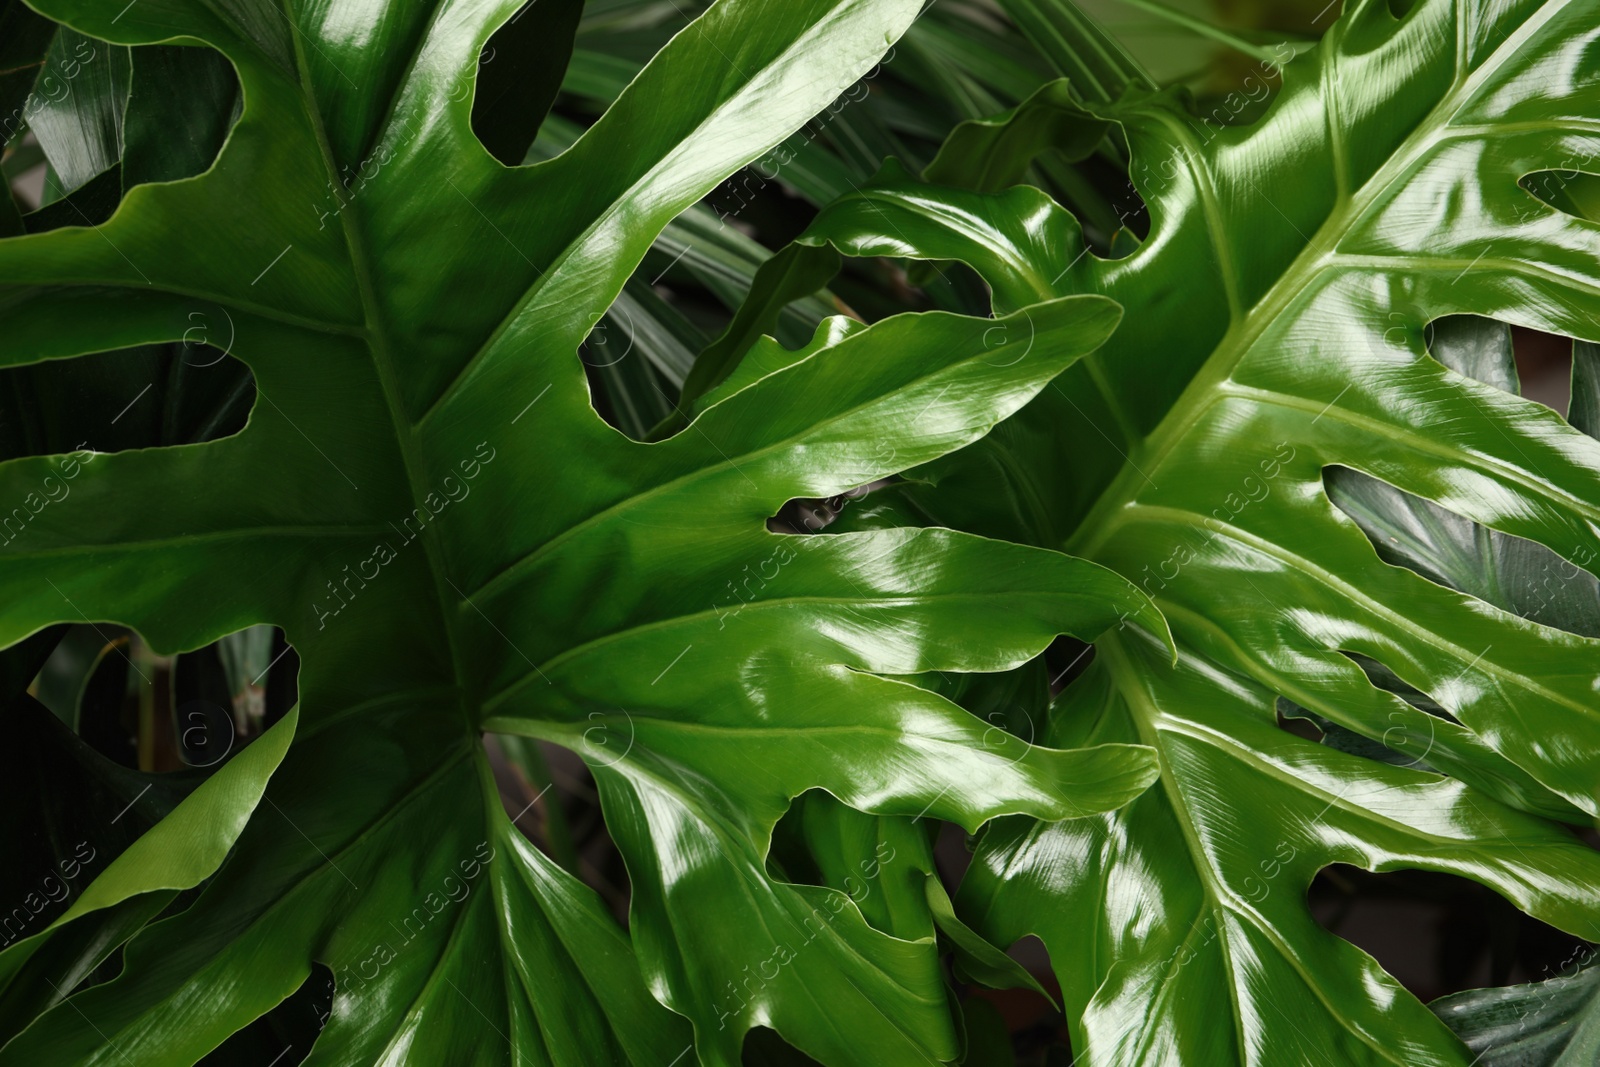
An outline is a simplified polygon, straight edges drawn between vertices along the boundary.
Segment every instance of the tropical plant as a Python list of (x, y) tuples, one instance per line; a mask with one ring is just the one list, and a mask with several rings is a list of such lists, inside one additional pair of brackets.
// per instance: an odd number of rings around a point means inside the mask
[[(928, 884), (928, 849), (919, 827), (899, 851), (872, 907), (912, 899), (900, 937), (866, 921), (862, 893), (790, 882), (765, 867), (768, 840), (793, 797), (823, 789), (860, 812), (981, 823), (1012, 812), (1053, 820), (1126, 803), (1154, 769), (1143, 747), (1051, 751), (997, 733), (944, 697), (894, 675), (1001, 670), (1035, 657), (1057, 633), (1089, 638), (1128, 614), (1163, 629), (1146, 596), (1097, 565), (949, 531), (872, 532), (846, 538), (779, 536), (764, 527), (786, 500), (833, 495), (969, 444), (1101, 342), (1119, 318), (1103, 297), (1074, 297), (1029, 310), (1041, 343), (1029, 360), (995, 359), (991, 319), (944, 314), (825, 323), (802, 360), (724, 396), (671, 440), (630, 442), (591, 409), (576, 351), (661, 229), (863, 75), (917, 14), (906, 0), (808, 0), (781, 8), (724, 0), (667, 43), (587, 131), (553, 159), (524, 168), (493, 156), (528, 140), (555, 91), (518, 100), (521, 131), (471, 103), (486, 39), (519, 5), (373, 6), (335, 11), (94, 0), (39, 5), (68, 28), (53, 34), (45, 74), (73, 65), (72, 92), (23, 107), (39, 141), (52, 149), (53, 198), (1, 244), (7, 326), (0, 356), (8, 367), (207, 339), (247, 366), (256, 402), (244, 427), (106, 455), (95, 438), (0, 465), (5, 497), (19, 506), (6, 549), (4, 638), (16, 712), (84, 794), (25, 798), (46, 831), (30, 852), (101, 872), (0, 953), (6, 986), (4, 1063), (192, 1063), (274, 1008), (324, 963), (337, 984), (309, 1063), (737, 1061), (745, 1031), (759, 1023), (830, 1063), (934, 1062), (959, 1054), (933, 921), (971, 957), (971, 967), (1005, 972), (1007, 963), (967, 932)], [(274, 623), (301, 659), (298, 709), (209, 775), (189, 774), (159, 790), (148, 777), (109, 767), (58, 727), (23, 688), (59, 632), (45, 628), (120, 622), (161, 655), (206, 645), (251, 625)], [(528, 843), (506, 817), (479, 737), (485, 731), (556, 741), (588, 760), (631, 877), (631, 912), (625, 935), (589, 889)], [(561, 65), (557, 13), (523, 11)], [(183, 98), (173, 71), (235, 71)], [(101, 833), (132, 811), (154, 829)], [(154, 128), (188, 117), (164, 150)]]
[[(1578, 345), (1571, 421), (1518, 396), (1507, 323), (1592, 341), (1599, 241), (1568, 189), (1591, 164), (1600, 88), (1590, 16), (1577, 3), (1527, 2), (1497, 6), (1352, 3), (1311, 55), (1263, 60), (1262, 77), (1285, 65), (1283, 90), (1254, 122), (1233, 105), (1196, 114), (1179, 95), (1131, 88), (1111, 107), (1079, 100), (1076, 123), (1113, 122), (1128, 141), (1133, 180), (1151, 209), (1148, 239), (1110, 260), (1086, 247), (1078, 221), (1035, 187), (983, 192), (924, 184), (895, 167), (825, 211), (784, 259), (828, 263), (840, 253), (964, 261), (985, 277), (1001, 314), (1070, 294), (1108, 294), (1128, 310), (1120, 331), (993, 436), (921, 469), (839, 520), (838, 530), (923, 521), (1066, 550), (1119, 570), (1155, 598), (1179, 645), (1173, 666), (1159, 637), (1128, 625), (1096, 642), (1093, 664), (1055, 700), (1043, 735), (1053, 744), (1144, 742), (1160, 754), (1161, 784), (1115, 814), (1055, 824), (1009, 819), (988, 830), (957, 899), (959, 913), (1001, 946), (1034, 932), (1050, 947), (1076, 1049), (1092, 1063), (1468, 1063), (1453, 1034), (1363, 953), (1317, 926), (1304, 905), (1307, 883), (1327, 864), (1443, 871), (1483, 882), (1532, 915), (1587, 939), (1600, 938), (1600, 857), (1572, 832), (1600, 814), (1594, 608), (1600, 471), (1593, 350)], [(1017, 173), (1039, 121), (1027, 108), (956, 131), (949, 148), (971, 174)], [(1285, 714), (1326, 724), (1323, 745), (1279, 727)]]
[[(56, 0), (0, 10), (0, 102), (16, 119), (6, 174), (44, 160), (44, 203), (1, 209), (3, 281), (5, 600), (0, 679), (15, 724), (8, 766), (12, 915), (0, 953), (0, 1063), (787, 1062), (863, 1063), (1012, 1062), (1011, 1040), (971, 985), (1046, 987), (999, 950), (1031, 932), (1045, 940), (1079, 1063), (1580, 1063), (1594, 1044), (1593, 970), (1424, 1004), (1307, 913), (1305, 887), (1329, 863), (1464, 874), (1567, 932), (1600, 940), (1600, 858), (1569, 829), (1594, 824), (1597, 485), (1600, 357), (1578, 345), (1568, 421), (1519, 396), (1509, 324), (1600, 341), (1585, 306), (1597, 277), (1587, 178), (1600, 80), (1580, 5), (1522, 0), (1482, 13), (1442, 0), (1352, 4), (1320, 44), (1226, 30), (1149, 0), (1138, 8), (1244, 56), (1171, 89), (1067, 0), (812, 0), (774, 5), (637, 0), (361, 9)], [(555, 744), (583, 757), (628, 880), (625, 930), (586, 884), (544, 757)], [(974, 831), (992, 818), (953, 902), (933, 851), (941, 819)], [(228, 744), (176, 713), (188, 674), (213, 674)], [(130, 744), (90, 708), (110, 666), (135, 710)], [(159, 774), (163, 745), (192, 769)]]

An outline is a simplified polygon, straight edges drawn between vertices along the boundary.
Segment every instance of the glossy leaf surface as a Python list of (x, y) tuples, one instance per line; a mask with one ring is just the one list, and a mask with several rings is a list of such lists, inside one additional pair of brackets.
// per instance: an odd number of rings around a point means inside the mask
[[(212, 6), (180, 0), (55, 0), (39, 6), (89, 39), (131, 47), (133, 71), (151, 44), (204, 42), (232, 62), (245, 104), (214, 165), (195, 178), (131, 185), (110, 221), (0, 241), (0, 363), (18, 365), (204, 336), (250, 366), (259, 398), (242, 432), (198, 445), (17, 459), (0, 466), (2, 495), (35, 506), (0, 561), (1, 639), (11, 643), (60, 620), (104, 619), (135, 627), (157, 650), (190, 650), (257, 623), (280, 625), (302, 659), (298, 733), (232, 853), (192, 905), (132, 939), (119, 977), (46, 1012), (0, 1051), (1, 1064), (191, 1063), (301, 987), (316, 960), (332, 969), (338, 994), (308, 1064), (737, 1063), (744, 1031), (765, 1024), (811, 1055), (839, 1064), (934, 1063), (959, 1051), (932, 930), (901, 937), (876, 929), (841, 890), (783, 882), (765, 868), (770, 833), (794, 796), (821, 787), (861, 811), (979, 823), (1002, 814), (1076, 818), (1126, 804), (1154, 779), (1152, 754), (1134, 745), (1068, 752), (1006, 741), (943, 696), (885, 675), (1010, 669), (1066, 631), (1088, 639), (1126, 616), (1164, 634), (1150, 600), (1110, 570), (1040, 550), (931, 529), (811, 539), (770, 535), (764, 521), (790, 498), (836, 494), (971, 444), (1107, 337), (1120, 319), (1113, 301), (1077, 296), (1030, 309), (1040, 340), (1028, 360), (996, 359), (987, 318), (900, 316), (857, 331), (826, 325), (804, 358), (723, 391), (683, 433), (653, 446), (626, 440), (592, 410), (576, 352), (663, 228), (728, 174), (769, 148), (868, 70), (919, 9), (905, 0), (805, 0), (773, 6), (724, 0), (674, 38), (569, 149), (532, 167), (503, 167), (471, 132), (479, 49), (519, 4)], [(588, 759), (633, 883), (627, 934), (588, 889), (531, 846), (504, 816), (479, 739), (484, 729), (556, 741)], [(63, 137), (105, 130), (87, 111), (64, 110)]]
[[(1049, 742), (1141, 741), (1161, 753), (1162, 784), (1117, 814), (1050, 826), (1013, 821), (991, 829), (957, 901), (962, 915), (1000, 944), (1037, 932), (1051, 949), (1079, 1053), (1092, 1063), (1468, 1063), (1463, 1046), (1369, 958), (1313, 923), (1303, 900), (1310, 878), (1329, 863), (1442, 870), (1488, 884), (1528, 912), (1583, 938), (1600, 936), (1600, 857), (1565, 828), (1600, 814), (1600, 705), (1596, 642), (1499, 595), (1496, 577), (1527, 566), (1488, 554), (1476, 584), (1449, 560), (1449, 535), (1543, 546), (1536, 566), (1591, 600), (1600, 535), (1600, 444), (1506, 387), (1436, 321), (1467, 313), (1592, 341), (1600, 230), (1534, 199), (1519, 178), (1592, 160), (1599, 87), (1593, 14), (1576, 2), (1462, 4), (1423, 0), (1397, 16), (1385, 2), (1353, 4), (1317, 50), (1287, 65), (1283, 92), (1257, 123), (1231, 126), (1189, 112), (1175, 96), (1136, 93), (1093, 111), (1122, 125), (1133, 153), (1131, 173), (1153, 216), (1150, 236), (1122, 260), (1104, 260), (1085, 248), (1077, 221), (1035, 188), (986, 195), (920, 184), (896, 169), (830, 208), (801, 240), (854, 254), (964, 260), (986, 278), (1001, 312), (1067, 293), (1106, 293), (1128, 308), (1118, 335), (983, 443), (913, 472), (898, 493), (905, 515), (1081, 554), (1118, 570), (1150, 593), (1170, 621), (1181, 652), (1176, 668), (1132, 626), (1100, 641), (1094, 664), (1053, 709)], [(1342, 468), (1453, 514), (1428, 535), (1439, 554), (1422, 574), (1374, 542), (1329, 496), (1330, 468)], [(1280, 697), (1400, 754), (1397, 766), (1299, 739), (1276, 725)], [(1362, 656), (1442, 712), (1434, 715), (1368, 679)], [(1385, 498), (1384, 515), (1403, 524), (1409, 504)], [(1027, 328), (1003, 337), (1026, 353)], [(863, 508), (843, 528), (875, 525)]]

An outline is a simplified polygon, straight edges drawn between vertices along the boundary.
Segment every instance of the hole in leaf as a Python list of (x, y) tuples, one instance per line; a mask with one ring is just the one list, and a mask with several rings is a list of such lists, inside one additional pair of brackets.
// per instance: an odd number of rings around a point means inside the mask
[(619, 923), (626, 926), (631, 889), (626, 869), (606, 827), (589, 767), (578, 755), (560, 746), (514, 735), (487, 735), (485, 748), (505, 812), (527, 840), (598, 893)]
[(143, 183), (179, 181), (202, 173), (213, 163), (242, 108), (240, 85), (229, 61), (211, 48), (159, 45), (131, 48), (109, 44), (59, 26), (43, 54), (39, 72), (16, 117), (25, 122), (43, 156), (45, 171), (37, 200), (27, 198), (23, 226), (30, 232), (42, 232), (64, 226), (100, 224), (110, 217), (128, 190)]
[(1457, 372), (1511, 394), (1524, 396), (1562, 413), (1568, 411), (1573, 360), (1572, 339), (1482, 317), (1456, 314), (1435, 319), (1424, 329), (1425, 348), (1432, 357)]
[(1512, 334), (1515, 362), (1522, 395), (1563, 414), (1568, 412), (1572, 393), (1573, 341), (1569, 338), (1513, 325)]
[(1276, 723), (1279, 728), (1297, 737), (1316, 743), (1323, 743), (1328, 731), (1322, 725), (1327, 721), (1322, 717), (1281, 696), (1276, 700), (1275, 713)]
[[(220, 439), (243, 430), (256, 398), (255, 378), (243, 362), (201, 341), (197, 332), (192, 343), (160, 344), (0, 369), (0, 458), (58, 455), (58, 487), (41, 485), (40, 494), (64, 499), (79, 472), (94, 461), (92, 456), (134, 449), (192, 444)], [(210, 326), (203, 312), (195, 312), (197, 331)], [(217, 331), (228, 331), (226, 322), (217, 322)]]
[(746, 1032), (740, 1062), (748, 1067), (821, 1067), (817, 1062), (793, 1047), (774, 1030), (757, 1025)]
[(82, 738), (93, 750), (125, 768), (162, 772), (216, 768), (282, 718), (297, 700), (298, 656), (278, 628), (262, 625), (249, 627), (193, 652), (164, 657), (153, 653), (136, 632), (113, 624), (90, 622), (66, 625), (27, 692)]
[(1427, 694), (1409, 685), (1385, 664), (1359, 653), (1342, 650), (1339, 651), (1359, 667), (1374, 687), (1393, 694), (1419, 710), (1454, 723), (1458, 723), (1454, 716)]
[(490, 154), (508, 167), (523, 164), (559, 91), (572, 54), (574, 39), (583, 10), (582, 0), (529, 0), (490, 37), (480, 55), (471, 117), (472, 130)]
[(215, 766), (241, 739), (247, 743), (281, 719), (296, 703), (299, 656), (276, 627), (257, 625), (238, 632), (192, 653), (175, 656), (173, 683), (177, 758), (189, 767)]
[[(1329, 467), (1323, 475), (1329, 498), (1361, 528), (1385, 562), (1410, 569), (1426, 578), (1531, 620), (1583, 636), (1600, 636), (1600, 598), (1593, 575), (1581, 568), (1593, 562), (1587, 549), (1576, 545), (1562, 554), (1528, 540), (1490, 530), (1439, 505), (1347, 468)], [(1426, 332), (1427, 350), (1435, 359), (1462, 374), (1511, 393), (1524, 393), (1562, 411), (1568, 407), (1567, 384), (1573, 388), (1572, 417), (1581, 428), (1595, 428), (1596, 393), (1587, 346), (1576, 351), (1569, 339), (1473, 316), (1448, 316), (1430, 323)]]
[(1067, 635), (1061, 635), (1056, 638), (1047, 649), (1045, 655), (1046, 666), (1049, 673), (1049, 691), (1052, 696), (1059, 694), (1081, 676), (1095, 660), (1097, 654), (1095, 646)]
[(132, 72), (126, 108), (122, 184), (124, 192), (140, 183), (176, 181), (201, 174), (213, 164), (242, 109), (242, 93), (232, 65), (221, 53), (205, 47), (155, 45), (131, 49)]
[[(1435, 770), (1424, 760), (1433, 743), (1432, 733), (1413, 737), (1413, 729), (1406, 724), (1403, 716), (1393, 715), (1382, 724), (1382, 734), (1375, 738), (1354, 730), (1281, 696), (1276, 703), (1277, 725), (1286, 732), (1340, 751), (1388, 764), (1426, 772)], [(1430, 697), (1407, 684), (1382, 663), (1359, 654), (1341, 650), (1342, 654), (1356, 663), (1374, 687), (1392, 693), (1419, 710), (1451, 722), (1458, 720)]]
[(1527, 982), (1546, 976), (1588, 944), (1526, 915), (1490, 889), (1468, 879), (1436, 872), (1409, 870), (1375, 873), (1347, 865), (1332, 865), (1318, 874), (1307, 894), (1312, 915), (1326, 929), (1362, 949), (1411, 992), (1425, 1001), (1465, 989)]
[(829, 498), (796, 498), (785, 503), (766, 523), (770, 532), (789, 534), (817, 534), (833, 525), (847, 509), (857, 505), (872, 492), (893, 484), (891, 479), (882, 479)]
[(1523, 176), (1518, 183), (1531, 197), (1559, 211), (1588, 222), (1600, 222), (1600, 177), (1574, 168), (1575, 163), (1591, 164), (1591, 160), (1586, 159), (1581, 161), (1570, 160), (1560, 169), (1536, 172)]
[(1430, 322), (1424, 330), (1425, 349), (1434, 359), (1461, 374), (1515, 395), (1520, 391), (1511, 325), (1489, 318), (1470, 315), (1443, 316)]
[(309, 1057), (317, 1037), (331, 1014), (335, 991), (335, 976), (329, 967), (315, 961), (307, 978), (292, 994), (244, 1028), (236, 1032), (199, 1062), (195, 1067), (285, 1067), (302, 1062)]
[(1330, 500), (1359, 526), (1384, 562), (1413, 571), (1424, 578), (1530, 620), (1582, 636), (1600, 638), (1600, 585), (1593, 574), (1576, 564), (1591, 562), (1585, 549), (1576, 545), (1566, 557), (1538, 543), (1488, 529), (1441, 506), (1357, 471), (1335, 466), (1324, 470), (1324, 484)]

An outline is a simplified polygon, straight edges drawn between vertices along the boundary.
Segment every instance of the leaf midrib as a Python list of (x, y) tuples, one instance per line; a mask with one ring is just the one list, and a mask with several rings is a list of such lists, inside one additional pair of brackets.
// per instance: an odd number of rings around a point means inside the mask
[[(1173, 405), (1144, 440), (1131, 442), (1129, 458), (1096, 500), (1064, 547), (1067, 552), (1091, 558), (1105, 539), (1110, 518), (1135, 499), (1145, 477), (1135, 465), (1139, 459), (1151, 460), (1152, 469), (1184, 440), (1261, 336), (1305, 293), (1314, 291), (1313, 282), (1331, 265), (1341, 240), (1356, 228), (1396, 182), (1450, 134), (1450, 121), (1528, 36), (1535, 32), (1564, 5), (1548, 0), (1498, 46), (1493, 54), (1464, 78), (1459, 68), (1450, 89), (1402, 144), (1352, 195), (1337, 198), (1326, 220), (1264, 295), (1239, 319), (1233, 322)], [(1198, 184), (1205, 182), (1206, 158), (1195, 157), (1192, 166)], [(1460, 0), (1455, 5), (1458, 25), (1466, 21)], [(1202, 197), (1202, 210), (1209, 213), (1214, 207)]]
[[(1163, 753), (1157, 719), (1167, 719), (1146, 689), (1121, 647), (1121, 640), (1113, 633), (1105, 641), (1108, 665), (1115, 683), (1126, 695), (1128, 711), (1142, 742)], [(1236, 895), (1218, 882), (1190, 818), (1188, 804), (1165, 769), (1158, 779), (1180, 827), (1191, 862), (1215, 908), (1230, 912), (1242, 919), (1252, 915), (1264, 919), (1254, 908), (1230, 905), (1229, 901), (1242, 903)], [(1316, 999), (1331, 1016), (1348, 1024), (1348, 1018), (1333, 1002), (1269, 922), (1251, 922), (1275, 946), (1281, 958), (1297, 972)], [(1228, 991), (1234, 1008), (1233, 1021), (1240, 1054), (1251, 1047), (1243, 1032), (1244, 1014), (1239, 1005), (1239, 988), (1233, 954), (1225, 934), (1217, 939), (1229, 974)], [(1359, 1026), (1345, 1025), (1345, 1029), (1382, 1058), (1401, 1067), (1408, 1066)], [(1234, 749), (1237, 745), (1222, 735), (1203, 738), (1174, 723), (1175, 731), (1198, 740), (1225, 741)], [(1267, 772), (1282, 778), (1282, 773), (1275, 767)]]
[[(1114, 633), (1107, 636), (1101, 644), (1114, 685), (1124, 693), (1127, 709), (1141, 743), (1148, 745), (1159, 754), (1163, 753), (1155, 718), (1161, 714), (1143, 687), (1142, 680), (1126, 661), (1118, 636)], [(1224, 888), (1217, 884), (1208, 865), (1199, 861), (1205, 855), (1189, 817), (1187, 807), (1177, 789), (1167, 768), (1163, 767), (1157, 779), (1178, 823), (1191, 864), (1203, 884), (1202, 889), (1211, 902), (1211, 909), (1226, 909)], [(1243, 1013), (1239, 1005), (1236, 967), (1225, 934), (1218, 939), (1227, 973), (1235, 1046), (1241, 1057), (1250, 1046), (1243, 1031)]]
[[(338, 214), (353, 277), (359, 295), (366, 339), (395, 436), (413, 507), (425, 498), (425, 485), (420, 479), (421, 460), (412, 426), (405, 415), (391, 355), (389, 337), (378, 311), (370, 262), (353, 212), (341, 210)], [(466, 702), (463, 681), (466, 677), (449, 601), (441, 585), (445, 571), (433, 524), (429, 524), (421, 534), (438, 608), (438, 620), (451, 655), (453, 688), (464, 731), (471, 740), (477, 736)], [(329, 182), (346, 207), (339, 171), (313, 91), (299, 31), (290, 34), (301, 103)], [(285, 18), (297, 30), (288, 0), (280, 0)]]

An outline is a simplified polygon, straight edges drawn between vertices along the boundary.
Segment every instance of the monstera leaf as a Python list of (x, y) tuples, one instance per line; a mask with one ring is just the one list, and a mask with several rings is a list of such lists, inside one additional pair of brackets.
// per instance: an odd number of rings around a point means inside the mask
[[(1162, 784), (1114, 815), (1052, 825), (1013, 819), (989, 829), (957, 901), (962, 916), (1001, 945), (1034, 932), (1051, 948), (1079, 1054), (1089, 1063), (1468, 1063), (1463, 1045), (1369, 957), (1317, 926), (1304, 904), (1307, 883), (1329, 863), (1442, 871), (1484, 882), (1536, 917), (1591, 940), (1600, 935), (1600, 857), (1560, 823), (1589, 824), (1600, 811), (1600, 645), (1573, 621), (1595, 585), (1585, 567), (1600, 553), (1600, 446), (1547, 408), (1516, 396), (1507, 331), (1460, 326), (1467, 314), (1590, 340), (1599, 337), (1600, 228), (1534, 198), (1518, 180), (1552, 171), (1557, 185), (1594, 166), (1600, 98), (1600, 35), (1585, 4), (1526, 0), (1488, 5), (1419, 0), (1398, 14), (1381, 0), (1352, 4), (1316, 51), (1287, 65), (1282, 93), (1256, 123), (1229, 123), (1231, 103), (1197, 116), (1175, 97), (1132, 89), (1117, 106), (1084, 108), (1121, 125), (1152, 221), (1148, 239), (1123, 259), (1104, 259), (1086, 249), (1077, 220), (1033, 187), (986, 194), (918, 184), (896, 168), (826, 211), (799, 243), (810, 252), (966, 261), (986, 278), (1001, 312), (1071, 293), (1110, 294), (1128, 310), (1117, 336), (984, 442), (912, 473), (883, 506), (858, 508), (840, 529), (908, 516), (1070, 551), (1114, 568), (1148, 591), (1170, 621), (1181, 652), (1176, 666), (1136, 624), (1111, 633), (1050, 714), (1049, 743), (1144, 742), (1160, 753)], [(1281, 730), (1280, 706), (1364, 737), (1399, 758), (1378, 762)], [(1508, 575), (1528, 582), (1531, 568), (1576, 593), (1545, 611), (1499, 594)], [(1446, 559), (1423, 565), (1400, 538), (1421, 533), (1441, 555), (1477, 541), (1479, 572)], [(1025, 324), (994, 339), (1024, 361), (1037, 336)], [(1389, 520), (1380, 549), (1351, 515)], [(1573, 418), (1594, 410), (1584, 368)]]
[[(214, 48), (236, 69), (243, 107), (216, 160), (197, 177), (129, 185), (103, 226), (61, 226), (0, 242), (0, 363), (20, 365), (204, 336), (250, 366), (258, 398), (244, 430), (219, 440), (162, 448), (22, 457), (0, 465), (0, 494), (21, 507), (0, 561), (5, 643), (64, 620), (118, 621), (164, 652), (192, 649), (253, 624), (278, 624), (303, 660), (293, 741), (229, 856), (194, 901), (128, 941), (119, 976), (45, 1011), (0, 1052), (4, 1064), (191, 1063), (298, 989), (318, 961), (333, 970), (337, 996), (308, 1063), (736, 1063), (746, 1030), (769, 1026), (811, 1055), (839, 1064), (935, 1063), (959, 1052), (932, 924), (911, 922), (904, 938), (873, 926), (847, 891), (782, 881), (765, 866), (772, 830), (795, 795), (821, 788), (861, 812), (978, 824), (1004, 813), (1053, 820), (1105, 812), (1139, 794), (1156, 772), (1149, 750), (1124, 744), (1073, 752), (1027, 746), (901, 675), (1015, 668), (1065, 631), (1090, 639), (1121, 618), (1164, 633), (1148, 597), (1101, 566), (952, 531), (908, 530), (829, 538), (772, 535), (765, 520), (791, 497), (832, 495), (969, 445), (1109, 335), (1120, 314), (1103, 296), (1067, 297), (1027, 311), (1038, 340), (1027, 359), (996, 356), (992, 332), (1024, 329), (1024, 317), (902, 316), (863, 329), (830, 322), (801, 358), (722, 396), (674, 438), (646, 446), (609, 429), (592, 410), (576, 350), (663, 227), (724, 177), (790, 133), (869, 68), (917, 13), (917, 0), (722, 1), (673, 39), (575, 145), (537, 166), (505, 167), (473, 136), (472, 101), (479, 51), (520, 0), (407, 6), (52, 0), (38, 7), (90, 39), (130, 46), (136, 79), (143, 46)], [(630, 931), (618, 929), (596, 896), (522, 839), (502, 810), (480, 739), (485, 730), (555, 741), (588, 759), (632, 881)], [(937, 893), (921, 903), (970, 943)], [(193, 886), (134, 871), (123, 886)], [(532, 134), (495, 127), (502, 154)], [(517, 93), (530, 124), (548, 104)]]

